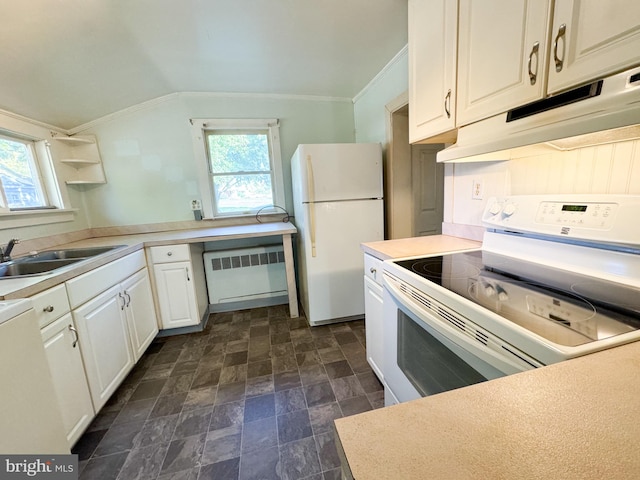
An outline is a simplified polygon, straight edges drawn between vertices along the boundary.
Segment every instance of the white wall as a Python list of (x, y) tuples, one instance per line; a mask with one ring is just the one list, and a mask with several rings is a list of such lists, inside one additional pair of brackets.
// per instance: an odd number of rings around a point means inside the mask
[(387, 65), (363, 90), (354, 100), (354, 117), (357, 142), (377, 142), (382, 144), (384, 149), (386, 142), (386, 128), (385, 105), (406, 91), (408, 87), (408, 60), (406, 47), (393, 58)]
[(286, 201), (285, 207), (292, 211), (290, 158), (299, 143), (311, 143), (354, 142), (353, 103), (344, 99), (280, 96), (234, 95), (203, 93), (185, 93), (172, 95), (95, 122), (83, 132), (97, 135), (108, 184), (86, 189), (85, 198), (92, 227), (98, 227), (193, 220), (190, 204), (192, 199), (200, 198), (196, 162), (205, 160), (195, 158), (191, 136), (189, 118), (279, 118)]
[[(450, 193), (445, 199), (445, 222), (460, 224), (480, 226), (482, 212), (489, 197), (503, 195), (563, 193), (577, 193), (640, 194), (640, 141), (636, 140), (585, 148), (564, 152), (550, 150), (546, 153), (540, 153), (539, 147), (535, 154), (526, 155), (504, 162), (458, 163), (449, 166), (449, 173), (446, 180)], [(474, 180), (481, 180), (485, 187), (482, 201), (472, 199), (472, 185)]]

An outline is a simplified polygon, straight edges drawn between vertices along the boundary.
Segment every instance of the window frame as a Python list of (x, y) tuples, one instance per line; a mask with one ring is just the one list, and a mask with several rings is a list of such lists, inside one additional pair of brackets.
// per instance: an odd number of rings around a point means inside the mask
[[(198, 172), (203, 218), (207, 219), (238, 218), (255, 216), (259, 210), (261, 214), (278, 213), (278, 207), (284, 207), (284, 189), (279, 129), (279, 121), (275, 119), (191, 119), (195, 155)], [(247, 132), (256, 131), (267, 131), (271, 166), (271, 176), (274, 206), (266, 207), (246, 212), (216, 213), (216, 202), (212, 179), (211, 164), (208, 151), (207, 136), (207, 131), (226, 131), (230, 132), (237, 131)]]
[(45, 180), (42, 172), (41, 161), (38, 154), (37, 141), (0, 130), (0, 139), (16, 143), (24, 144), (29, 151), (31, 158), (30, 160), (32, 165), (30, 166), (32, 177), (36, 184), (35, 188), (44, 205), (29, 207), (10, 207), (7, 194), (6, 187), (0, 179), (0, 209), (5, 212), (25, 212), (45, 210), (55, 208), (52, 204)]

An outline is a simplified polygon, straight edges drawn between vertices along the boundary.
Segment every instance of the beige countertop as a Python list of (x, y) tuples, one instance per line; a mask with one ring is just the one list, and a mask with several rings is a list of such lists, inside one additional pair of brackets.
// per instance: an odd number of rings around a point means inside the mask
[(290, 235), (298, 232), (295, 226), (288, 222), (273, 222), (245, 225), (181, 230), (147, 233), (96, 237), (58, 245), (54, 248), (76, 248), (118, 245), (124, 245), (125, 247), (74, 265), (59, 270), (54, 273), (27, 278), (0, 279), (0, 299), (11, 299), (28, 297), (62, 283), (67, 280), (140, 249), (153, 246), (216, 241), (255, 237)]
[(468, 479), (631, 479), (640, 478), (640, 342), (637, 342), (545, 367), (390, 407), (336, 420), (335, 425), (351, 471), (355, 480)]
[(444, 235), (435, 235), (433, 236), (427, 236), (381, 241), (365, 243), (361, 244), (361, 248), (364, 252), (382, 260), (422, 255), (435, 254), (445, 252), (481, 248), (481, 242), (462, 238)]

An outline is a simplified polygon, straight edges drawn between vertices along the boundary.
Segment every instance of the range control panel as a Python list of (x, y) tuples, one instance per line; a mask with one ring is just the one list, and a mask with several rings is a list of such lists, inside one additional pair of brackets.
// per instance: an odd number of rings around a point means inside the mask
[(540, 202), (538, 210), (535, 219), (535, 223), (554, 225), (575, 226), (598, 229), (611, 229), (618, 207), (617, 203), (575, 203), (553, 202)]
[(595, 195), (530, 195), (495, 197), (489, 199), (482, 217), (483, 225), (490, 229), (539, 234), (580, 239), (619, 244), (638, 245), (640, 241), (640, 224), (637, 220), (640, 216), (640, 195)]

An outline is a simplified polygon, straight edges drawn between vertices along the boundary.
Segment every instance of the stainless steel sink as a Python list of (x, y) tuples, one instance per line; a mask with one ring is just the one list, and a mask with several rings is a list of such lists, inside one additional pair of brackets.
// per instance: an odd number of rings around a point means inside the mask
[(117, 245), (115, 246), (62, 249), (45, 251), (18, 258), (5, 262), (0, 263), (0, 279), (28, 277), (50, 273), (67, 266), (87, 260), (125, 246), (126, 245)]
[(124, 246), (125, 245), (118, 245), (114, 246), (96, 247), (63, 249), (44, 251), (14, 260), (16, 261), (25, 262), (38, 262), (48, 260), (75, 259), (84, 259), (94, 257)]
[(37, 261), (24, 262), (16, 261), (5, 262), (0, 264), (0, 278), (13, 277), (21, 277), (48, 273), (52, 271), (83, 260), (84, 259), (63, 259), (61, 260)]

